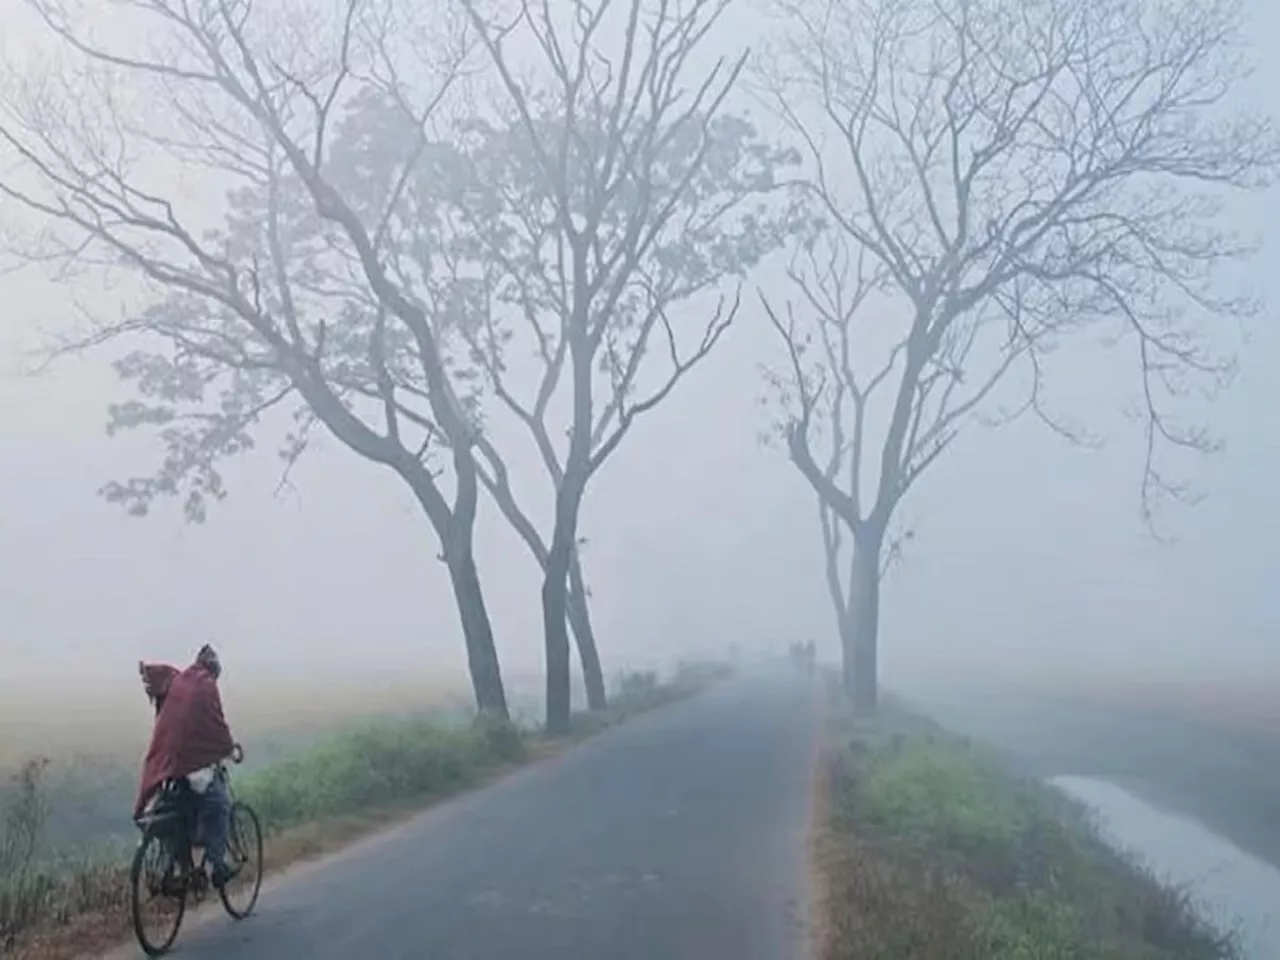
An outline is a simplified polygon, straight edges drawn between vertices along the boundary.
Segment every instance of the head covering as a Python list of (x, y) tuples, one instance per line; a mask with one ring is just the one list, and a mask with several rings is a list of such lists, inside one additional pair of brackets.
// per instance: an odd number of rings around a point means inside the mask
[(196, 656), (195, 663), (201, 665), (207, 669), (216, 677), (220, 675), (221, 671), (220, 659), (217, 652), (211, 645), (206, 643), (201, 647)]
[(167, 664), (159, 663), (147, 663), (139, 661), (139, 671), (146, 695), (154, 702), (161, 701), (166, 696), (173, 677), (180, 672), (177, 668)]

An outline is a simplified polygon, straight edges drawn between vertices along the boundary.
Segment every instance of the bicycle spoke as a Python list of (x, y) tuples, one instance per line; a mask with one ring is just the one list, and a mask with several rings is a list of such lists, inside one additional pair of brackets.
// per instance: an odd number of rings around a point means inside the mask
[(228, 852), (235, 874), (221, 891), (221, 898), (226, 909), (234, 917), (242, 919), (251, 913), (256, 903), (262, 880), (262, 836), (257, 817), (247, 805), (237, 802), (233, 806), (228, 835)]
[(154, 835), (145, 837), (137, 852), (131, 873), (132, 883), (132, 910), (135, 933), (141, 946), (149, 955), (156, 956), (164, 954), (175, 939), (185, 911), (185, 878), (182, 874), (181, 867), (166, 844)]

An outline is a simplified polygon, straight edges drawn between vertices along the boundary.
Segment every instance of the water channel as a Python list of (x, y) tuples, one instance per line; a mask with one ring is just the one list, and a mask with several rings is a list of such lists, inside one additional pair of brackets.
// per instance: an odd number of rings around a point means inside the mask
[(1159, 810), (1121, 787), (1101, 779), (1061, 775), (1048, 781), (1093, 810), (1105, 839), (1142, 862), (1168, 883), (1190, 889), (1207, 918), (1221, 929), (1235, 929), (1248, 960), (1280, 960), (1280, 872), (1205, 828), (1196, 821)]

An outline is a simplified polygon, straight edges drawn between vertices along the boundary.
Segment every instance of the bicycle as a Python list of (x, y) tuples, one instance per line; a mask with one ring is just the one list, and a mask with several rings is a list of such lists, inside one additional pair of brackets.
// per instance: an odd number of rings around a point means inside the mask
[[(198, 797), (185, 778), (163, 783), (155, 799), (135, 821), (142, 834), (130, 868), (132, 922), (138, 942), (149, 958), (166, 955), (177, 938), (189, 901), (199, 906), (212, 888), (199, 829)], [(262, 882), (263, 839), (259, 820), (254, 810), (231, 792), (230, 772), (225, 763), (218, 764), (214, 775), (223, 779), (232, 799), (228, 839), (228, 856), (234, 877), (218, 891), (226, 912), (237, 921), (247, 918), (256, 906)], [(157, 900), (171, 913), (163, 934), (153, 941), (143, 917), (144, 907)], [(243, 760), (243, 752), (238, 746), (233, 759), (236, 764)], [(201, 847), (200, 863), (195, 863), (195, 847)], [(247, 897), (242, 904), (237, 895), (247, 891)], [(250, 866), (253, 876), (246, 882)]]

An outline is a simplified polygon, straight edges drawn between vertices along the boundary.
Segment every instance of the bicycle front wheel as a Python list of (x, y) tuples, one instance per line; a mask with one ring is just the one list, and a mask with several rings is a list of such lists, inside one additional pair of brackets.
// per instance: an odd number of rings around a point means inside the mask
[(235, 872), (234, 877), (220, 889), (220, 896), (227, 912), (235, 919), (244, 919), (252, 913), (258, 899), (263, 875), (263, 840), (259, 819), (251, 807), (239, 800), (232, 804), (228, 837), (228, 858)]
[(144, 835), (135, 853), (130, 869), (131, 911), (135, 935), (144, 952), (151, 957), (160, 957), (169, 951), (177, 937), (186, 910), (186, 890), (185, 879), (170, 846), (161, 835), (148, 830)]

